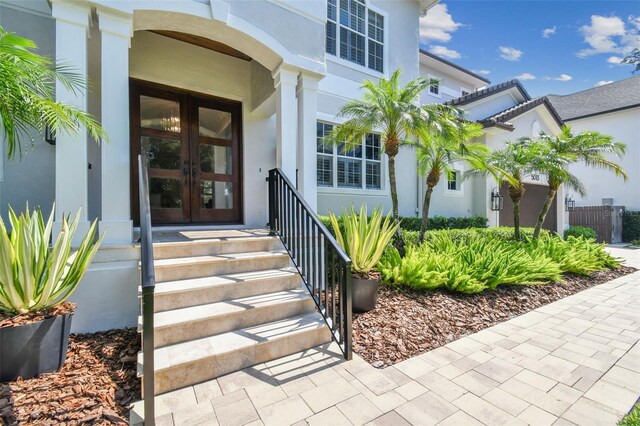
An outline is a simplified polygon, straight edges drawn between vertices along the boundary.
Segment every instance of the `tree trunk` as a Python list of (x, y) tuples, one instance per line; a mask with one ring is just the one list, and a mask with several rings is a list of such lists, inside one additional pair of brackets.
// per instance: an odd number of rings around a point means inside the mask
[(399, 221), (398, 199), (396, 183), (395, 162), (395, 156), (388, 156), (389, 177), (390, 183), (390, 188), (392, 203), (392, 212), (395, 224)]
[(513, 203), (514, 225), (514, 235), (515, 239), (519, 241), (521, 240), (520, 223), (520, 202), (524, 194), (525, 190), (524, 183), (518, 182), (517, 186), (509, 184), (509, 194), (511, 199)]
[(550, 186), (549, 185), (549, 189), (547, 197), (540, 212), (535, 228), (533, 236), (534, 240), (538, 238), (540, 233), (547, 214), (555, 198), (557, 192), (557, 188)]
[(515, 201), (514, 199), (513, 203), (514, 217), (514, 235), (515, 239), (519, 241), (521, 240), (520, 223), (520, 200)]
[(421, 225), (420, 229), (419, 238), (419, 242), (422, 243), (424, 239), (424, 235), (426, 230), (428, 226), (428, 222), (430, 205), (431, 198), (434, 187), (438, 184), (441, 174), (439, 169), (432, 169), (429, 173), (426, 180), (427, 188), (424, 199), (423, 205)]

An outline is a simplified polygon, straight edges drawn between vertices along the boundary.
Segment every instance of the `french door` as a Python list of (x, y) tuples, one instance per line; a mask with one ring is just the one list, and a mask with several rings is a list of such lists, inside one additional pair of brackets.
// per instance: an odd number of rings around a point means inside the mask
[(143, 151), (149, 159), (149, 187), (152, 224), (213, 223), (242, 223), (241, 128), (241, 103), (185, 92), (147, 83), (131, 81), (131, 133), (132, 195), (133, 217), (137, 221), (139, 216), (137, 164), (137, 155)]

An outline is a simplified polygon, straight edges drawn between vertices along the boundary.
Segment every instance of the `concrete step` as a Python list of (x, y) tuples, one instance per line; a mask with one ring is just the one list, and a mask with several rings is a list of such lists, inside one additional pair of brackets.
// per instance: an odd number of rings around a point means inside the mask
[(266, 235), (258, 235), (255, 236), (206, 238), (189, 241), (171, 241), (154, 243), (154, 259), (158, 260), (163, 259), (192, 257), (235, 253), (252, 252), (269, 251), (282, 248), (279, 238)]
[(294, 268), (282, 268), (240, 273), (173, 281), (161, 282), (156, 285), (155, 289), (154, 308), (155, 312), (160, 312), (234, 299), (301, 288), (302, 284), (300, 277)]
[[(314, 347), (330, 341), (330, 333), (320, 314), (313, 312), (260, 325), (240, 329), (217, 335), (168, 346), (155, 350), (155, 394), (160, 394), (209, 380), (248, 367)], [(143, 367), (142, 363), (143, 355), (141, 351), (138, 356), (138, 375), (142, 377)]]
[(286, 251), (268, 251), (248, 252), (165, 259), (154, 260), (156, 282), (173, 281), (246, 272), (252, 272), (270, 269), (279, 269), (288, 267), (290, 259)]
[[(156, 348), (223, 333), (230, 331), (284, 319), (314, 311), (315, 305), (307, 290), (301, 289), (291, 290), (254, 296), (162, 312), (154, 314), (154, 343)], [(142, 332), (142, 317), (138, 317), (138, 330)]]

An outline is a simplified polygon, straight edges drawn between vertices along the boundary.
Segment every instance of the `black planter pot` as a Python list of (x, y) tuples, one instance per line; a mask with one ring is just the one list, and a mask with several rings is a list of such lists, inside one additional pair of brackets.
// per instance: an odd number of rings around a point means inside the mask
[(58, 371), (62, 368), (66, 357), (72, 317), (74, 313), (71, 313), (50, 318), (37, 322), (14, 327), (0, 328), (0, 382), (13, 381), (18, 377), (31, 378), (43, 373)]
[(362, 279), (353, 277), (352, 281), (353, 289), (352, 311), (357, 313), (361, 313), (369, 311), (375, 308), (377, 297), (377, 293), (379, 282), (377, 279)]

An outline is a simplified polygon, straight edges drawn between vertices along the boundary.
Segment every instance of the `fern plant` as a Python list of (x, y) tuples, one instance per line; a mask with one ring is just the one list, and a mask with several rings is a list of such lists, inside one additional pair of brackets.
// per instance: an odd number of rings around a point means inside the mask
[(80, 213), (72, 220), (67, 216), (63, 217), (61, 231), (54, 243), (50, 245), (54, 214), (53, 209), (46, 223), (39, 208), (30, 213), (27, 205), (26, 213), (18, 215), (9, 207), (10, 233), (0, 217), (0, 311), (10, 315), (39, 311), (56, 306), (67, 300), (79, 283), (98, 250), (102, 237), (96, 239), (97, 221), (93, 222), (77, 250), (72, 253), (71, 243), (78, 226)]
[(383, 220), (382, 207), (377, 207), (368, 219), (366, 207), (363, 203), (358, 214), (352, 206), (349, 211), (344, 211), (340, 221), (334, 214), (328, 213), (337, 241), (351, 259), (352, 263), (351, 268), (353, 273), (368, 275), (380, 259), (400, 225), (399, 223), (394, 223), (390, 212)]

